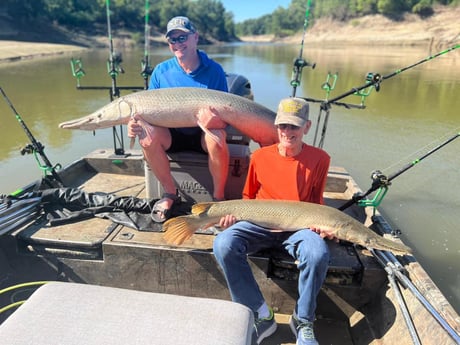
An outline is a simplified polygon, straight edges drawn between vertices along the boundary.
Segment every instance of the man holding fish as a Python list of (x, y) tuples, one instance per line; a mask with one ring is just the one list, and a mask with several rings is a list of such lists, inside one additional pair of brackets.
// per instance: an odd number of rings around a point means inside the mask
[[(333, 236), (322, 233), (320, 229), (303, 229), (295, 232), (273, 231), (246, 221), (236, 222), (236, 216), (228, 215), (220, 219), (220, 226), (227, 229), (216, 236), (214, 243), (214, 254), (224, 273), (233, 300), (247, 306), (255, 312), (255, 322), (253, 336), (253, 344), (260, 344), (262, 340), (274, 333), (277, 327), (272, 309), (267, 305), (247, 261), (247, 255), (272, 247), (284, 247), (295, 260), (300, 271), (298, 284), (299, 298), (290, 322), (291, 328), (296, 336), (298, 345), (312, 345), (317, 344), (313, 330), (313, 322), (315, 318), (316, 299), (326, 276), (329, 259), (328, 247), (323, 238)], [(275, 122), (278, 131), (279, 143), (259, 149), (253, 153), (243, 194), (243, 199), (269, 199), (302, 201), (323, 204), (323, 192), (325, 188), (330, 159), (329, 155), (321, 149), (305, 144), (302, 139), (312, 124), (308, 118), (309, 108), (305, 100), (298, 98), (287, 98), (280, 102)]]
[[(164, 193), (161, 199), (153, 206), (152, 217), (156, 222), (163, 222), (168, 218), (174, 203), (180, 200), (171, 172), (167, 152), (175, 152), (187, 150), (192, 150), (208, 154), (209, 169), (213, 179), (213, 199), (218, 200), (223, 200), (228, 171), (229, 159), (229, 153), (226, 141), (225, 123), (218, 118), (210, 108), (201, 110), (197, 115), (199, 127), (179, 128), (169, 128), (158, 126), (153, 126), (150, 136), (146, 135), (144, 127), (140, 124), (141, 118), (134, 116), (128, 124), (128, 136), (132, 138), (139, 137), (139, 141), (148, 165), (163, 187)], [(225, 73), (220, 65), (208, 57), (204, 52), (197, 49), (199, 35), (191, 21), (187, 17), (179, 16), (173, 18), (168, 22), (166, 36), (170, 50), (175, 56), (157, 65), (150, 78), (149, 89), (154, 89), (180, 87), (198, 87), (218, 90), (228, 92)], [(200, 128), (205, 129), (204, 133)]]

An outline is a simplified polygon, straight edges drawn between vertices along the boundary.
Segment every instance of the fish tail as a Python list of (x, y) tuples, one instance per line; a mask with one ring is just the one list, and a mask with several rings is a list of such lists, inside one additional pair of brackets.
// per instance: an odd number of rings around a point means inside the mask
[(215, 203), (212, 202), (200, 202), (202, 203), (194, 204), (192, 207), (191, 211), (193, 215), (200, 215), (208, 211), (210, 207)]
[(200, 226), (199, 218), (195, 216), (180, 216), (167, 220), (163, 225), (163, 230), (165, 231), (164, 238), (167, 243), (171, 244), (178, 245), (182, 244), (185, 240), (189, 239)]

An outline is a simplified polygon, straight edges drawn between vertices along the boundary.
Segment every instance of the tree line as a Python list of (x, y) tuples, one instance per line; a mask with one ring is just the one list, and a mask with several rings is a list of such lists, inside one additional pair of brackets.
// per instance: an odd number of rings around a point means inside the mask
[[(340, 21), (344, 21), (361, 17), (366, 15), (379, 14), (386, 16), (395, 20), (400, 20), (405, 13), (415, 13), (422, 17), (428, 17), (434, 13), (434, 5), (438, 4), (448, 6), (459, 6), (460, 0), (322, 0), (320, 1), (311, 1), (311, 6), (309, 13), (308, 22), (310, 26), (314, 23), (315, 19), (327, 17)], [(278, 7), (273, 13), (254, 19), (250, 19), (236, 24), (235, 31), (238, 36), (270, 34), (280, 37), (291, 35), (301, 30), (305, 21), (307, 0), (292, 0), (288, 8)]]
[[(168, 20), (177, 15), (184, 15), (189, 17), (198, 28), (202, 36), (211, 41), (230, 41), (235, 39), (239, 36), (250, 35), (273, 34), (277, 36), (284, 36), (293, 34), (303, 28), (308, 0), (292, 0), (287, 8), (278, 7), (273, 13), (239, 23), (235, 23), (233, 13), (226, 10), (220, 0), (111, 0), (3, 0), (0, 10), (17, 22), (26, 24), (31, 22), (38, 23), (50, 23), (62, 26), (72, 30), (88, 33), (106, 32), (107, 22), (107, 7), (109, 10), (112, 29), (125, 29), (131, 31), (144, 32), (144, 25), (147, 12), (150, 25), (153, 31), (163, 33)], [(432, 15), (434, 4), (449, 5), (458, 5), (460, 0), (323, 0), (311, 2), (309, 21), (324, 17), (330, 17), (336, 20), (347, 20), (371, 14), (380, 14), (397, 19), (405, 13), (410, 12), (418, 14), (423, 17)]]

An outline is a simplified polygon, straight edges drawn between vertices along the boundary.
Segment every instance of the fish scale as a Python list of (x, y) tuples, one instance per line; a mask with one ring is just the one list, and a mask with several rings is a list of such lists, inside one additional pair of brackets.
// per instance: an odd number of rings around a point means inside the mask
[(188, 87), (186, 88), (170, 88), (140, 91), (118, 98), (91, 114), (81, 118), (68, 121), (61, 123), (58, 127), (66, 129), (94, 130), (112, 127), (123, 124), (127, 124), (132, 115), (136, 114), (150, 124), (170, 128), (197, 127), (197, 115), (201, 109), (212, 109), (222, 121), (228, 124), (253, 140), (263, 146), (274, 144), (279, 140), (274, 122), (276, 113), (262, 105), (243, 97), (230, 93), (209, 89)]
[(205, 229), (210, 226), (217, 224), (224, 215), (233, 214), (239, 221), (245, 220), (269, 229), (288, 231), (295, 231), (308, 228), (315, 228), (328, 233), (339, 239), (357, 244), (365, 247), (405, 254), (411, 253), (411, 249), (403, 244), (380, 236), (355, 219), (339, 210), (329, 206), (297, 201), (271, 200), (253, 200), (243, 199), (209, 203), (199, 203), (192, 206), (192, 215), (181, 216), (167, 220), (163, 226), (166, 242), (174, 244), (180, 244), (193, 235), (195, 231), (201, 228)]

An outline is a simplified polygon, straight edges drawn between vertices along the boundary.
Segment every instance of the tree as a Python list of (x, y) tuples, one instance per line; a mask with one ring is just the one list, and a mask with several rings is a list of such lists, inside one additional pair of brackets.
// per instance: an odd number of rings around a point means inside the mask
[(199, 1), (194, 1), (189, 10), (189, 16), (199, 29), (203, 36), (210, 38), (211, 37), (218, 40), (228, 40), (228, 34), (225, 29), (225, 9), (220, 1), (212, 0), (197, 0)]
[(394, 18), (399, 18), (407, 9), (407, 5), (405, 1), (403, 0), (378, 0), (377, 6), (378, 12), (382, 14), (383, 15), (388, 16)]
[(412, 7), (412, 12), (422, 17), (426, 17), (431, 16), (434, 12), (432, 5), (433, 0), (422, 0), (416, 4)]
[[(162, 33), (165, 31), (167, 23), (171, 18), (180, 15), (188, 16), (196, 25), (202, 37), (209, 41), (228, 41), (234, 39), (236, 35), (251, 35), (274, 34), (278, 36), (286, 36), (302, 30), (305, 21), (306, 7), (309, 1), (303, 0), (292, 0), (288, 8), (278, 7), (273, 13), (235, 24), (233, 14), (227, 11), (220, 0), (78, 0), (2, 0), (2, 7), (10, 17), (14, 18), (15, 22), (23, 24), (24, 28), (30, 31), (43, 28), (48, 24), (56, 24), (65, 26), (70, 30), (81, 30), (90, 33), (94, 32), (94, 28), (105, 29), (107, 24), (106, 5), (110, 5), (111, 24), (114, 29), (124, 28), (142, 33), (145, 20), (145, 2), (149, 1), (150, 5), (149, 19), (150, 26)], [(330, 17), (337, 20), (344, 20), (365, 15), (379, 13), (394, 18), (400, 18), (405, 13), (411, 11), (423, 17), (432, 15), (434, 2), (444, 5), (460, 5), (460, 0), (323, 0), (311, 2), (312, 7), (309, 14), (308, 23), (322, 17)]]

